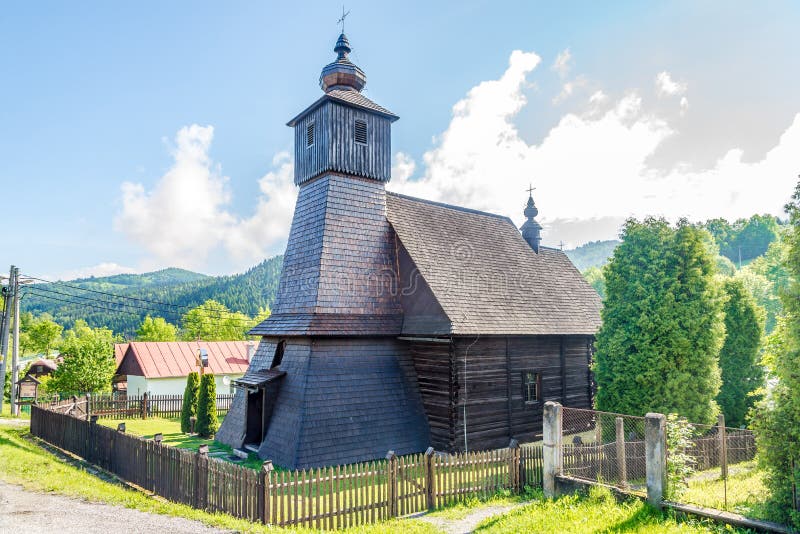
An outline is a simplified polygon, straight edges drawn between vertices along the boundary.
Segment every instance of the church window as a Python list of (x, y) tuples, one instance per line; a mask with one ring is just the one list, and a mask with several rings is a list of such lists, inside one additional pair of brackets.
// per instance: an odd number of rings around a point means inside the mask
[(314, 143), (315, 125), (314, 121), (308, 124), (307, 129), (307, 147), (311, 147)]
[(270, 368), (273, 368), (277, 367), (281, 364), (284, 353), (286, 343), (285, 340), (281, 340), (276, 347), (272, 363)]
[(361, 144), (367, 144), (367, 122), (360, 120), (355, 120), (355, 127), (354, 132), (355, 138), (355, 142)]
[(541, 373), (536, 371), (523, 371), (522, 375), (523, 381), (523, 399), (526, 404), (531, 404), (539, 402), (541, 399)]

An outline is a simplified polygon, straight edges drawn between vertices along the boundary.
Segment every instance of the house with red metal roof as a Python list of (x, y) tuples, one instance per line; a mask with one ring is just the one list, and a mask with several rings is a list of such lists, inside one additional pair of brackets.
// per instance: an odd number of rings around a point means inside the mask
[(121, 385), (127, 381), (127, 391), (130, 395), (153, 394), (183, 394), (186, 384), (186, 378), (191, 371), (199, 372), (198, 353), (200, 349), (207, 351), (208, 361), (202, 372), (214, 374), (218, 393), (232, 393), (232, 382), (243, 376), (255, 351), (255, 343), (247, 341), (193, 341), (191, 342), (132, 342), (118, 345), (122, 353), (114, 379), (115, 384)]

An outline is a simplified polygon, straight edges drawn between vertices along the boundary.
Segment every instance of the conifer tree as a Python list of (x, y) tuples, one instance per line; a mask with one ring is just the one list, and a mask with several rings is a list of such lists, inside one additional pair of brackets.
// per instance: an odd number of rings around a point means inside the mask
[(216, 406), (216, 388), (213, 374), (204, 374), (201, 379), (200, 384), (197, 411), (197, 424), (196, 429), (198, 434), (203, 437), (210, 438), (217, 432), (219, 425)]
[(187, 377), (187, 382), (183, 397), (181, 413), (181, 431), (188, 434), (191, 430), (191, 423), (190, 419), (197, 416), (199, 385), (199, 376), (197, 372), (191, 372)]
[(787, 290), (782, 296), (785, 316), (778, 320), (777, 327), (768, 338), (764, 359), (772, 378), (778, 379), (775, 385), (754, 413), (752, 421), (757, 437), (759, 464), (766, 472), (765, 482), (769, 490), (771, 511), (776, 520), (788, 522), (800, 528), (800, 372), (800, 270), (800, 183), (797, 184), (791, 202), (785, 207), (790, 219), (791, 230), (785, 236), (788, 246), (786, 263), (790, 276)]
[(715, 279), (715, 262), (708, 245), (710, 241), (704, 231), (682, 220), (674, 230), (664, 219), (648, 218), (642, 222), (632, 219), (627, 221), (622, 233), (623, 242), (618, 246), (605, 270), (606, 296), (602, 313), (603, 324), (598, 334), (596, 345), (595, 376), (598, 389), (596, 399), (597, 409), (643, 416), (647, 412), (676, 413), (693, 422), (711, 423), (719, 410), (715, 400), (721, 384), (717, 360), (724, 336), (721, 292)]
[(748, 291), (741, 280), (729, 277), (723, 284), (723, 290), (727, 298), (723, 308), (725, 319), (726, 335), (724, 344), (720, 352), (720, 365), (722, 384), (717, 400), (724, 415), (727, 426), (738, 427), (744, 424), (746, 415), (755, 403), (756, 397), (752, 393), (762, 386), (764, 378), (759, 356), (764, 325), (764, 310), (757, 305), (754, 298)]

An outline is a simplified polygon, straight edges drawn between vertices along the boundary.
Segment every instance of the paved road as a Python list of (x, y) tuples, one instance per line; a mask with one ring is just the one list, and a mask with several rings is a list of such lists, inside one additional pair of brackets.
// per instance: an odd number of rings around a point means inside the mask
[(38, 493), (25, 490), (21, 487), (0, 482), (0, 534), (43, 533), (73, 534), (145, 533), (149, 534), (166, 532), (178, 534), (200, 533), (207, 534), (224, 532), (191, 520), (147, 513), (122, 507), (85, 501), (48, 493)]

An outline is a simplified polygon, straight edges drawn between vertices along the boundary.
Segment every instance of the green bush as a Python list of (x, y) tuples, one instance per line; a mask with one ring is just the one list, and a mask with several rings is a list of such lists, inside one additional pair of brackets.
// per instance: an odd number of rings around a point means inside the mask
[(188, 434), (191, 430), (191, 417), (197, 417), (199, 385), (199, 375), (196, 371), (188, 374), (186, 387), (184, 393), (181, 414), (181, 431)]
[(204, 374), (201, 379), (200, 383), (198, 404), (197, 409), (197, 420), (196, 431), (202, 437), (210, 438), (215, 434), (219, 426), (216, 407), (216, 388), (213, 374)]

